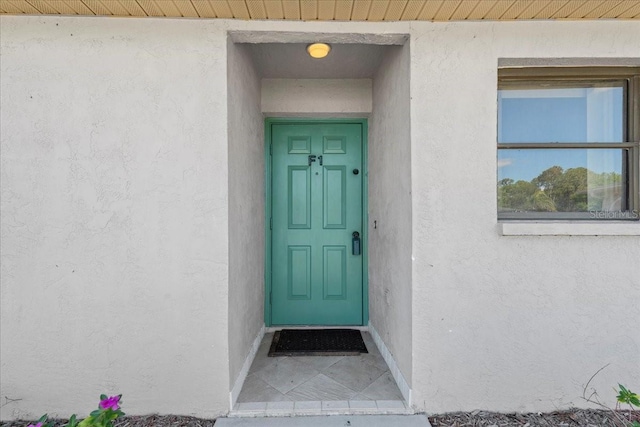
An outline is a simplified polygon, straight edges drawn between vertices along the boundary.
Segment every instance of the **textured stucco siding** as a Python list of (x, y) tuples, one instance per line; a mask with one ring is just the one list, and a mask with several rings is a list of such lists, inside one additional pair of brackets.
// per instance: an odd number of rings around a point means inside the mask
[[(0, 85), (0, 253), (0, 396), (16, 400), (1, 407), (1, 419), (89, 411), (100, 393), (123, 393), (128, 414), (177, 413), (212, 417), (229, 411), (229, 393), (262, 323), (263, 176), (260, 70), (251, 69), (245, 52), (227, 44), (227, 30), (244, 31), (285, 41), (312, 41), (320, 34), (329, 41), (364, 42), (411, 37), (398, 56), (389, 55), (372, 81), (373, 110), (370, 120), (370, 317), (411, 387), (415, 408), (432, 412), (480, 409), (507, 411), (544, 410), (581, 405), (582, 387), (598, 368), (610, 364), (593, 382), (602, 397), (613, 399), (612, 387), (621, 382), (635, 390), (640, 382), (640, 331), (631, 323), (640, 317), (640, 238), (631, 236), (501, 236), (496, 217), (497, 70), (500, 59), (579, 58), (616, 58), (615, 62), (640, 58), (640, 27), (637, 22), (389, 23), (266, 22), (1, 16), (0, 21), (1, 74)], [(316, 113), (291, 104), (289, 114)]]
[(348, 114), (362, 117), (368, 115), (372, 109), (372, 79), (262, 79), (262, 111), (270, 116), (293, 115), (299, 116), (303, 114), (342, 116)]
[(264, 126), (260, 105), (260, 95), (261, 83), (246, 46), (228, 42), (228, 87), (229, 184), (229, 320), (230, 388), (234, 385), (254, 340), (264, 324), (264, 256), (265, 252), (264, 211)]
[(602, 398), (611, 404), (614, 396), (612, 389), (619, 381), (638, 388), (640, 381), (640, 331), (632, 325), (640, 316), (640, 241), (639, 237), (569, 236), (499, 236), (496, 215), (497, 66), (499, 58), (591, 58), (595, 57), (640, 58), (640, 25), (636, 22), (610, 22), (411, 23), (411, 93), (413, 221), (413, 400), (419, 408), (437, 412), (485, 408), (502, 411), (547, 410), (585, 404), (580, 398), (582, 387), (600, 367), (610, 364), (593, 382)]
[[(99, 393), (122, 393), (127, 414), (178, 413), (211, 417), (228, 411), (228, 205), (227, 170), (226, 35), (221, 26), (204, 21), (148, 20), (1, 16), (1, 26), (1, 296), (0, 395), (4, 398), (0, 418), (34, 418), (44, 414), (67, 416), (76, 411), (81, 415), (95, 407)], [(5, 405), (4, 397), (15, 400)]]
[(412, 310), (411, 253), (412, 227), (411, 204), (411, 133), (409, 91), (410, 48), (408, 43), (402, 46), (394, 46), (390, 48), (374, 78), (373, 91), (374, 108), (370, 120), (369, 161), (369, 291), (370, 321), (388, 348), (407, 383), (411, 386), (412, 356), (412, 337), (411, 314)]

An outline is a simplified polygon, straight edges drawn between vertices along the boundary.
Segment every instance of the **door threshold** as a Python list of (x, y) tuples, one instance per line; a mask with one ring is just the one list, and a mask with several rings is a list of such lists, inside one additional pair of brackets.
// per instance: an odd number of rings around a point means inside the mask
[(296, 401), (258, 402), (238, 403), (230, 413), (228, 417), (242, 417), (246, 418), (261, 417), (277, 417), (343, 415), (413, 415), (414, 411), (401, 400), (377, 400), (357, 401), (352, 400), (348, 401)]
[(306, 325), (278, 325), (276, 326), (265, 327), (265, 333), (271, 333), (285, 329), (297, 329), (301, 330), (306, 329), (350, 329), (359, 330), (365, 332), (369, 331), (369, 326), (354, 326), (334, 325), (328, 326)]

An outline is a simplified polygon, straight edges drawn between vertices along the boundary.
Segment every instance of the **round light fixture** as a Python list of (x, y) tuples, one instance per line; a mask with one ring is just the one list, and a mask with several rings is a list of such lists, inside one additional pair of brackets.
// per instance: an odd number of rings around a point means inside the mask
[(323, 58), (327, 56), (331, 49), (330, 45), (323, 43), (314, 43), (307, 46), (307, 51), (311, 57), (319, 59), (319, 58)]

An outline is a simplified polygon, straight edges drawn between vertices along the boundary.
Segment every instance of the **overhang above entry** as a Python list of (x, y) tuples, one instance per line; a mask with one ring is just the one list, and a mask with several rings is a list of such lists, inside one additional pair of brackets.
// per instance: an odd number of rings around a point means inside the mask
[(216, 18), (250, 20), (354, 21), (391, 21), (410, 20), (433, 21), (496, 20), (526, 20), (569, 19), (573, 20), (596, 19), (640, 19), (640, 0), (62, 0), (0, 0), (0, 14), (56, 15), (84, 15), (88, 16)]

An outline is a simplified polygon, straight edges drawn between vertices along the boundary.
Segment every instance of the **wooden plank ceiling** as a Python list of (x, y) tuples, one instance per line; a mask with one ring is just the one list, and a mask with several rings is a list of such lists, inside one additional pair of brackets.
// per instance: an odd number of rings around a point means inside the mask
[(416, 20), (433, 21), (563, 19), (640, 19), (640, 0), (0, 0), (0, 14), (34, 14), (106, 16), (216, 18), (251, 20), (283, 20), (360, 21), (383, 21)]

